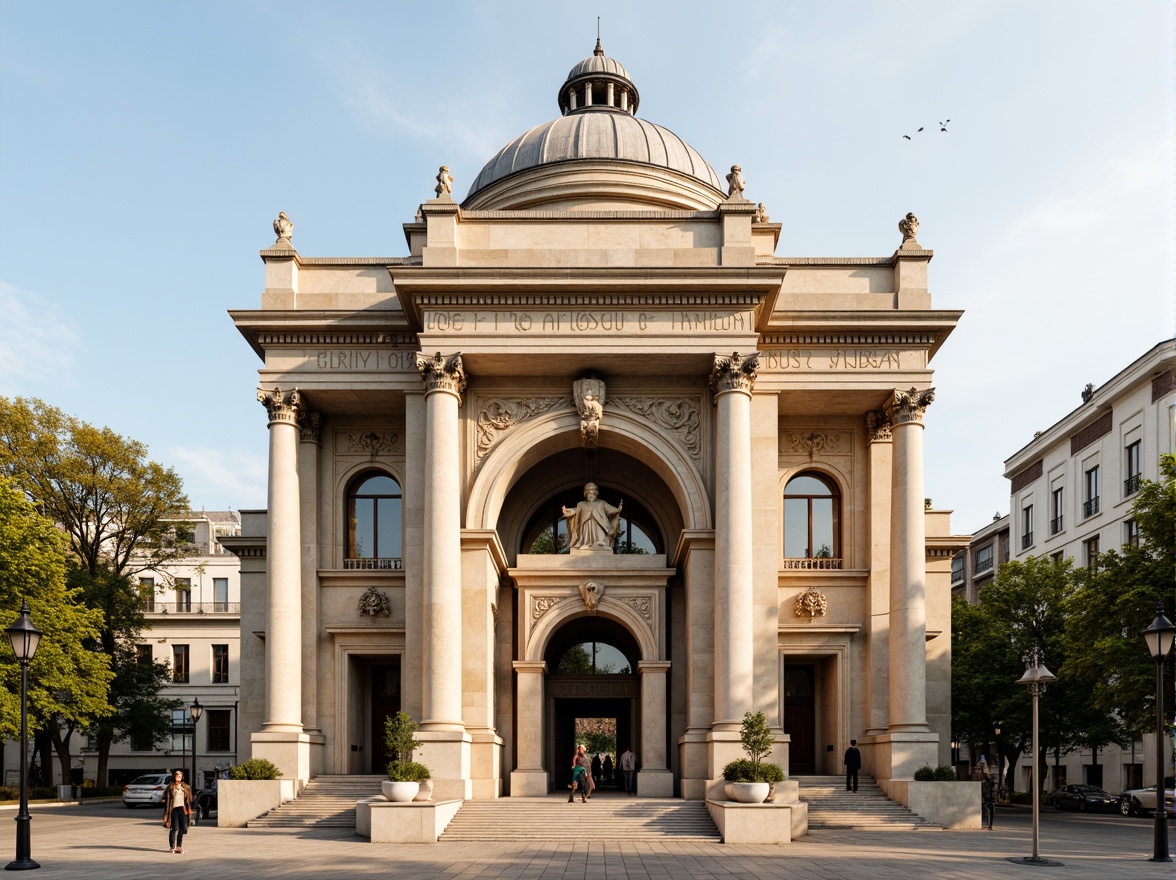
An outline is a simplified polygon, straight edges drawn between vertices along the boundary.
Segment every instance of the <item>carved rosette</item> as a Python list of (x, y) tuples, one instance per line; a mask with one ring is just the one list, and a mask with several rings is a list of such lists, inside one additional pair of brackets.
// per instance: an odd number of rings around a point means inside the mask
[(283, 392), (276, 386), (271, 392), (260, 388), (257, 392), (257, 399), (266, 407), (270, 423), (284, 423), (297, 425), (303, 407), (300, 393), (297, 388), (287, 392)]
[(548, 411), (571, 407), (571, 401), (566, 398), (528, 398), (514, 399), (492, 398), (485, 401), (478, 414), (477, 425), (477, 456), (479, 460), (489, 452), (498, 438), (498, 434), (507, 430), (522, 422)]
[(799, 435), (789, 432), (786, 435), (791, 450), (795, 452), (806, 452), (811, 460), (815, 458), (817, 454), (830, 453), (838, 451), (840, 444), (840, 432), (827, 433), (814, 431)]
[(814, 587), (810, 587), (805, 591), (797, 595), (794, 607), (794, 612), (797, 617), (807, 617), (810, 624), (818, 616), (826, 616), (828, 609), (828, 602), (825, 596)]
[(582, 599), (590, 614), (595, 615), (597, 610), (598, 605), (604, 594), (605, 589), (603, 584), (595, 581), (587, 581), (579, 585), (579, 591)]
[(358, 613), (360, 617), (390, 617), (390, 601), (387, 593), (378, 590), (373, 586), (368, 588), (358, 601)]
[(893, 396), (887, 405), (887, 413), (893, 426), (912, 423), (917, 423), (921, 424), (924, 412), (934, 399), (934, 387), (920, 392), (913, 387), (907, 391), (895, 389)]
[(299, 420), (300, 436), (301, 442), (316, 443), (320, 443), (320, 433), (322, 417), (320, 413), (316, 412), (305, 411)]
[(533, 621), (537, 621), (552, 608), (556, 605), (559, 600), (557, 597), (545, 596), (532, 597), (531, 608), (531, 617)]
[(446, 391), (455, 395), (460, 400), (465, 389), (467, 379), (459, 352), (444, 358), (438, 351), (435, 355), (429, 356), (421, 353), (417, 353), (417, 366), (427, 393), (433, 391)]
[(613, 397), (613, 402), (622, 406), (634, 413), (647, 419), (672, 433), (694, 459), (701, 458), (702, 444), (699, 408), (696, 401), (688, 398), (622, 397)]
[(756, 352), (744, 358), (737, 351), (729, 357), (716, 355), (710, 379), (710, 389), (716, 397), (726, 392), (739, 391), (750, 394), (757, 374), (759, 352)]
[(892, 440), (892, 427), (889, 415), (886, 410), (867, 412), (866, 417), (868, 433), (870, 442), (887, 441)]
[(368, 454), (373, 460), (382, 452), (394, 450), (399, 439), (397, 433), (382, 433), (371, 431), (360, 433), (348, 433), (348, 451)]

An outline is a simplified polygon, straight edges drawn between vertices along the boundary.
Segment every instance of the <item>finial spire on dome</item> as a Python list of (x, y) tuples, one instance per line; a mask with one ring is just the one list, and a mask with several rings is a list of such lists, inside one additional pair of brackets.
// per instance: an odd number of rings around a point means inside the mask
[(594, 52), (594, 56), (603, 56), (604, 54), (602, 47), (600, 35), (600, 15), (597, 18), (597, 38)]

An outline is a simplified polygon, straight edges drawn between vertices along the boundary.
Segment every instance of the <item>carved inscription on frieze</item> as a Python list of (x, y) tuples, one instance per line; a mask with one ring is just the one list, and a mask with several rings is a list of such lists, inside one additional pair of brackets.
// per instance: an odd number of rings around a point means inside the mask
[(424, 332), (432, 334), (514, 334), (537, 335), (547, 334), (626, 335), (650, 333), (669, 333), (679, 335), (727, 333), (748, 333), (754, 330), (754, 313), (750, 311), (723, 312), (696, 310), (624, 311), (618, 310), (572, 310), (550, 311), (490, 311), (476, 310), (454, 311), (426, 311), (424, 318)]
[(835, 371), (839, 372), (896, 370), (922, 367), (922, 354), (918, 352), (906, 352), (889, 348), (797, 348), (793, 349), (765, 350), (760, 351), (760, 371), (802, 372)]

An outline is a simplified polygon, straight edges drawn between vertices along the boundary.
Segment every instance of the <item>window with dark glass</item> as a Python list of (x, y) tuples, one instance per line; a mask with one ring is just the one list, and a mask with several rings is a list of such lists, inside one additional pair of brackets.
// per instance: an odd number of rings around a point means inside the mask
[(186, 707), (171, 710), (171, 742), (170, 749), (175, 753), (191, 752), (193, 744), (192, 730), (194, 729)]
[(222, 709), (208, 709), (203, 716), (207, 719), (207, 749), (211, 752), (224, 752), (231, 751), (231, 711)]
[(792, 478), (784, 489), (784, 555), (786, 559), (840, 559), (839, 531), (840, 497), (835, 485), (822, 476), (806, 473)]
[[(569, 554), (567, 521), (562, 512), (564, 507), (574, 509), (583, 498), (583, 489), (577, 487), (545, 501), (531, 518), (523, 532), (519, 550), (526, 554)], [(664, 553), (659, 529), (648, 511), (636, 500), (626, 497), (618, 523), (618, 531), (613, 544), (614, 553), (636, 555)], [(606, 489), (604, 493), (611, 505), (618, 500)]]
[(569, 646), (560, 657), (555, 670), (556, 674), (632, 674), (632, 666), (625, 654), (619, 647), (605, 641), (587, 641)]
[(402, 491), (396, 480), (385, 474), (373, 473), (360, 477), (352, 486), (347, 497), (347, 556), (349, 560), (374, 560), (362, 567), (385, 568), (399, 568), (402, 555)]
[(1099, 466), (1095, 465), (1084, 473), (1084, 497), (1083, 512), (1084, 518), (1092, 516), (1098, 513), (1100, 508), (1100, 481)]
[(1137, 547), (1140, 545), (1141, 535), (1139, 523), (1133, 519), (1129, 519), (1124, 522), (1124, 545), (1132, 547)]
[(974, 573), (979, 574), (991, 570), (993, 567), (994, 548), (992, 543), (980, 548), (976, 551)]
[(1097, 566), (1100, 544), (1098, 535), (1084, 541), (1085, 561), (1086, 567), (1093, 571)]
[(153, 612), (155, 609), (155, 582), (153, 577), (139, 577), (139, 591), (141, 602), (141, 609), (145, 612)]
[(228, 605), (228, 578), (213, 578), (213, 598), (214, 604), (213, 608), (214, 612), (226, 612), (229, 610)]
[(212, 683), (227, 683), (229, 680), (229, 646), (224, 644), (213, 644), (212, 649)]
[(1141, 465), (1141, 441), (1136, 440), (1125, 448), (1125, 470), (1126, 478), (1124, 482), (1124, 496), (1129, 496), (1139, 491), (1142, 482)]
[(153, 654), (151, 645), (147, 644), (136, 644), (136, 662), (142, 664), (149, 664), (153, 662)]
[(191, 611), (191, 578), (177, 578), (175, 580), (176, 602), (176, 611)]
[(1022, 549), (1026, 549), (1033, 545), (1033, 505), (1028, 505), (1023, 508), (1022, 515), (1022, 534), (1021, 539)]
[(176, 683), (189, 683), (189, 646), (185, 644), (177, 644), (173, 646), (173, 659), (172, 680)]
[(1050, 525), (1050, 534), (1058, 534), (1064, 528), (1064, 490), (1061, 486), (1052, 490), (1051, 501), (1051, 511), (1052, 515)]
[(955, 556), (952, 560), (951, 582), (953, 586), (964, 582), (965, 578), (965, 558), (963, 554)]

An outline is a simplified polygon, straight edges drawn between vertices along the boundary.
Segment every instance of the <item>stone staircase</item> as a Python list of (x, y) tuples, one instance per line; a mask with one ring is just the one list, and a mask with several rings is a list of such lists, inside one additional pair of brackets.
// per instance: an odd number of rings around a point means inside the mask
[(248, 822), (247, 827), (288, 828), (327, 827), (348, 827), (356, 827), (355, 805), (357, 801), (380, 794), (381, 781), (387, 777), (379, 775), (321, 775), (313, 778), (303, 789), (298, 797)]
[(810, 829), (829, 828), (864, 830), (899, 830), (940, 829), (941, 826), (927, 821), (900, 804), (889, 799), (872, 778), (861, 776), (857, 793), (845, 791), (845, 776), (801, 776), (793, 778), (799, 782), (799, 799), (809, 805), (808, 820)]
[(441, 836), (441, 841), (526, 841), (549, 840), (574, 841), (677, 841), (720, 842), (720, 836), (703, 802), (672, 799), (648, 799), (598, 790), (587, 803), (567, 803), (566, 794), (557, 793), (544, 798), (506, 798), (465, 802)]

